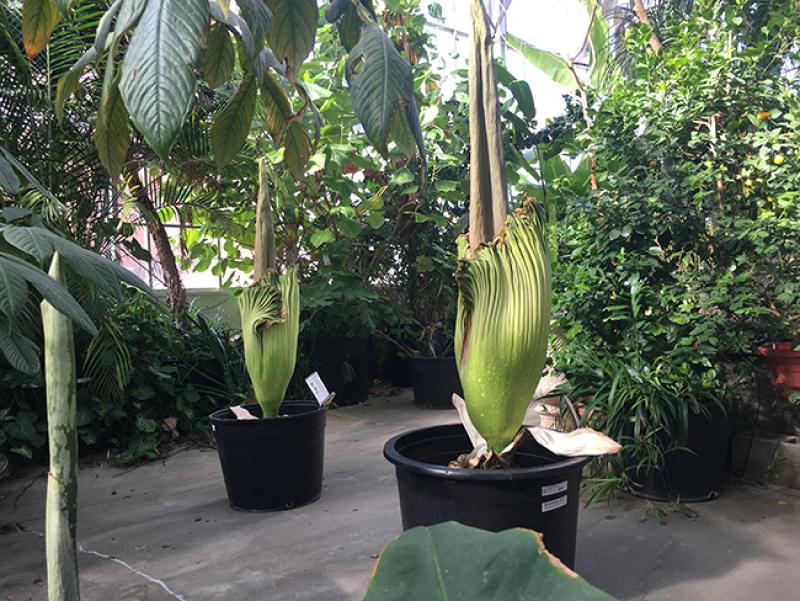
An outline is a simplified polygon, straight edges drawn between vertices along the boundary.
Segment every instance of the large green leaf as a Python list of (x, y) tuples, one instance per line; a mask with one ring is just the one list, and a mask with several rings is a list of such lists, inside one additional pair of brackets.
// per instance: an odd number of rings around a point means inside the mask
[(26, 302), (28, 294), (27, 283), (25, 279), (18, 269), (13, 268), (4, 268), (0, 265), (0, 313), (2, 313), (7, 317), (9, 322), (12, 322), (17, 314), (24, 306)]
[(272, 17), (272, 13), (263, 0), (237, 0), (237, 4), (241, 11), (242, 16), (249, 27), (257, 50), (261, 49), (267, 32), (270, 28)]
[(12, 367), (13, 368), (24, 373), (31, 374), (39, 373), (40, 368), (39, 353), (34, 343), (19, 333), (9, 330), (9, 325), (0, 319), (0, 350)]
[(254, 61), (258, 54), (258, 50), (255, 45), (252, 34), (249, 27), (246, 22), (233, 11), (226, 12), (216, 3), (209, 4), (210, 13), (214, 20), (224, 25), (233, 34), (238, 38), (242, 46), (249, 61)]
[(402, 111), (413, 102), (414, 98), (412, 71), (410, 65), (400, 54), (382, 29), (374, 23), (364, 25), (359, 43), (351, 51), (346, 64), (346, 75), (354, 108), (371, 142), (382, 154), (386, 154), (393, 114), (398, 110)]
[(23, 42), (28, 56), (32, 58), (38, 54), (46, 47), (51, 34), (59, 20), (59, 12), (53, 0), (24, 0), (22, 11), (22, 26)]
[(11, 164), (18, 174), (21, 174), (24, 179), (35, 189), (41, 194), (46, 197), (53, 206), (57, 206), (65, 209), (64, 205), (48, 190), (39, 181), (26, 167), (4, 148), (0, 147), (0, 155), (5, 158), (7, 162)]
[(305, 168), (311, 153), (311, 142), (308, 133), (300, 121), (293, 121), (286, 130), (283, 143), (284, 147), (284, 158), (291, 174), (297, 179), (301, 179), (305, 172)]
[(41, 228), (34, 228), (26, 226), (7, 226), (2, 229), (2, 235), (5, 240), (9, 244), (33, 257), (41, 267), (48, 262), (54, 251), (53, 247), (49, 240), (49, 236), (40, 235)]
[(177, 136), (190, 107), (197, 84), (194, 71), (209, 21), (209, 9), (207, 0), (149, 0), (133, 34), (123, 62), (120, 89), (131, 118), (150, 146), (162, 157), (166, 157)]
[(124, 0), (116, 20), (114, 27), (114, 32), (112, 40), (112, 44), (118, 44), (123, 35), (127, 33), (129, 29), (136, 25), (146, 5), (148, 0)]
[(101, 18), (98, 24), (96, 31), (94, 49), (99, 56), (104, 53), (109, 36), (112, 30), (112, 26), (115, 18), (124, 4), (124, 0), (115, 0), (112, 4), (106, 11)]
[(262, 78), (260, 87), (262, 91), (260, 95), (267, 129), (276, 144), (280, 143), (281, 138), (293, 113), (286, 91), (275, 76), (270, 71), (265, 71)]
[(287, 65), (286, 75), (290, 82), (295, 83), (297, 79), (297, 73), (301, 64), (313, 49), (318, 19), (318, 10), (316, 0), (266, 0), (267, 4), (273, 13), (273, 21), (272, 26), (267, 33), (267, 38), (269, 45), (279, 61), (285, 61)]
[(216, 164), (220, 170), (233, 158), (246, 141), (255, 110), (258, 85), (253, 74), (246, 74), (235, 93), (226, 105), (215, 118), (210, 133), (210, 141)]
[(591, 56), (591, 79), (593, 84), (601, 86), (612, 64), (612, 59), (610, 45), (610, 27), (595, 0), (582, 0), (586, 7), (588, 13), (592, 19), (589, 29), (589, 36)]
[(219, 87), (229, 79), (235, 64), (235, 49), (229, 33), (226, 27), (218, 22), (211, 26), (207, 40), (207, 46), (205, 50), (202, 70), (204, 77), (210, 88), (214, 89)]
[(31, 285), (60, 312), (72, 319), (77, 325), (92, 335), (96, 334), (96, 329), (91, 319), (65, 288), (40, 269), (12, 255), (0, 251), (0, 271), (14, 271), (19, 275), (24, 278), (27, 283)]
[(574, 76), (568, 65), (564, 59), (558, 55), (552, 52), (540, 49), (516, 37), (511, 34), (507, 34), (507, 40), (510, 45), (517, 50), (535, 67), (546, 75), (554, 82), (572, 91), (577, 90), (577, 84)]
[(99, 54), (95, 46), (90, 47), (68, 71), (59, 78), (56, 89), (56, 96), (54, 104), (55, 113), (59, 123), (63, 121), (64, 113), (64, 104), (67, 98), (76, 92), (80, 86), (80, 81), (87, 66), (94, 62), (98, 58)]
[(106, 67), (105, 82), (101, 96), (95, 130), (93, 136), (98, 155), (102, 163), (110, 175), (112, 179), (116, 179), (122, 171), (128, 152), (130, 139), (130, 130), (128, 124), (128, 113), (121, 96), (119, 89), (119, 76), (114, 76), (114, 60), (109, 60)]
[(364, 601), (485, 601), (614, 601), (612, 597), (590, 585), (545, 550), (541, 535), (530, 530), (514, 529), (493, 533), (452, 522), (410, 529), (385, 547), (380, 556)]
[[(112, 261), (98, 254), (62, 237), (51, 231), (41, 227), (31, 226), (8, 226), (2, 230), (3, 236), (7, 242), (18, 249), (35, 257), (41, 262), (49, 260), (53, 251), (58, 251), (72, 269), (89, 283), (112, 295), (118, 295), (120, 282), (145, 291), (149, 290), (148, 286), (131, 272)], [(35, 269), (32, 265), (23, 262), (23, 264)]]
[(359, 4), (360, 10), (371, 18), (363, 19), (359, 14), (359, 9), (352, 0), (333, 0), (328, 7), (325, 14), (327, 20), (332, 23), (335, 22), (338, 30), (341, 43), (348, 52), (358, 43), (361, 33), (362, 26), (365, 21), (377, 21), (372, 4), (372, 0), (360, 0)]
[(0, 188), (10, 194), (14, 194), (18, 191), (20, 183), (18, 178), (11, 165), (4, 157), (0, 155)]

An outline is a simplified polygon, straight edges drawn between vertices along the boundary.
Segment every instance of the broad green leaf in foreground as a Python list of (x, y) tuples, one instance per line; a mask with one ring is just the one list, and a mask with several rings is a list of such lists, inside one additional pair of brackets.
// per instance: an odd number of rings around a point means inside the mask
[(412, 528), (385, 547), (380, 556), (364, 601), (490, 601), (615, 601), (612, 597), (589, 584), (547, 552), (538, 533), (522, 529), (513, 529), (498, 533), (492, 533), (453, 522), (449, 522), (429, 527)]

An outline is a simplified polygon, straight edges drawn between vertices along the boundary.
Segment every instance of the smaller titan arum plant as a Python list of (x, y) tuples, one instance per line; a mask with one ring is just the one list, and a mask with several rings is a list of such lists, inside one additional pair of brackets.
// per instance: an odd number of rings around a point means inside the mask
[[(500, 125), (495, 65), (488, 19), (482, 0), (471, 0), (472, 33), (469, 69), (470, 123), (470, 207), (469, 232), (458, 239), (458, 264), (456, 274), (459, 290), (455, 340), (456, 359), (464, 394), (463, 401), (454, 395), (454, 401), (475, 448), (471, 454), (460, 457), (456, 465), (477, 466), (504, 465), (508, 455), (527, 430), (522, 428), (522, 423), (545, 364), (550, 323), (551, 288), (550, 257), (545, 226), (536, 206), (527, 202), (509, 217)], [(537, 429), (531, 432), (540, 442), (553, 450), (558, 445), (564, 454), (588, 454), (585, 435), (600, 436), (581, 429), (568, 440)], [(594, 438), (603, 444), (593, 452), (616, 452), (618, 445), (607, 439)], [(559, 445), (552, 444), (555, 438), (561, 438)]]
[[(39, 350), (28, 335), (35, 323), (31, 317), (31, 304), (41, 298), (49, 452), (50, 462), (47, 485), (45, 541), (47, 561), (48, 598), (52, 601), (79, 601), (78, 569), (76, 557), (77, 481), (78, 442), (77, 433), (76, 370), (73, 327), (77, 327), (93, 335), (98, 333), (94, 323), (71, 293), (67, 283), (88, 285), (111, 295), (118, 295), (121, 282), (147, 291), (144, 283), (119, 265), (66, 239), (46, 226), (31, 210), (13, 205), (0, 211), (0, 351), (14, 368), (27, 373), (40, 371)], [(0, 190), (12, 198), (20, 194), (24, 180), (54, 207), (64, 207), (15, 157), (0, 147)], [(33, 289), (39, 296), (30, 295)]]
[(266, 165), (264, 159), (259, 159), (259, 187), (256, 211), (256, 232), (254, 284), (242, 292), (238, 298), (241, 317), (245, 361), (257, 401), (265, 418), (276, 417), (295, 368), (299, 330), (299, 289), (296, 266), (290, 266), (284, 274), (277, 273), (274, 230)]

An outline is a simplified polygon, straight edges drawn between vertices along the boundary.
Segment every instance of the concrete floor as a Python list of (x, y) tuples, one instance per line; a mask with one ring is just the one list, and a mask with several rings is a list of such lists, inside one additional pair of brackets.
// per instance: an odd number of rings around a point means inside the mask
[[(328, 416), (325, 487), (320, 501), (285, 513), (243, 514), (229, 509), (215, 451), (193, 449), (180, 452), (164, 460), (125, 470), (98, 464), (81, 468), (79, 529), (81, 585), (83, 601), (206, 601), (361, 600), (379, 549), (401, 531), (393, 467), (381, 457), (382, 444), (392, 435), (413, 427), (455, 421), (455, 412), (417, 410), (406, 394), (333, 411)], [(642, 518), (654, 505), (630, 498), (581, 510), (577, 570), (589, 581), (622, 600), (787, 600), (800, 598), (800, 495), (788, 490), (737, 485), (718, 501), (692, 506), (699, 514), (695, 519), (669, 512), (663, 525), (657, 517)], [(0, 601), (46, 600), (43, 538), (44, 478), (39, 478), (17, 499), (36, 472), (0, 484)]]

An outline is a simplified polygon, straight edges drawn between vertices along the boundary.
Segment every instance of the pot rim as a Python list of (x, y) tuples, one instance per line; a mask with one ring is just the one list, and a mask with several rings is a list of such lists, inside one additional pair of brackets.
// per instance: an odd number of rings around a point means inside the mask
[[(213, 425), (224, 424), (225, 426), (242, 427), (247, 427), (247, 424), (253, 424), (285, 422), (301, 419), (321, 412), (326, 410), (327, 406), (320, 406), (316, 400), (288, 400), (283, 402), (281, 406), (288, 404), (300, 405), (311, 404), (315, 405), (315, 407), (301, 413), (286, 415), (280, 415), (268, 418), (260, 417), (254, 420), (246, 419), (233, 419), (226, 417), (222, 417), (226, 412), (230, 412), (230, 407), (226, 407), (215, 411), (209, 415), (209, 419)], [(250, 403), (242, 406), (246, 408), (251, 407), (258, 407), (258, 405)]]
[[(566, 457), (561, 461), (539, 466), (490, 470), (466, 468), (456, 468), (414, 460), (407, 457), (398, 450), (397, 445), (404, 437), (421, 432), (430, 432), (433, 438), (446, 434), (447, 430), (458, 428), (463, 429), (462, 423), (452, 423), (415, 429), (404, 432), (393, 437), (385, 443), (383, 453), (385, 458), (397, 467), (413, 473), (444, 479), (483, 482), (515, 480), (538, 479), (563, 475), (566, 470), (582, 468), (592, 458), (587, 456)], [(435, 436), (437, 430), (445, 430), (439, 436)]]
[(411, 362), (415, 361), (424, 362), (451, 362), (455, 365), (455, 355), (447, 355), (439, 357), (419, 356), (409, 356), (407, 359)]

